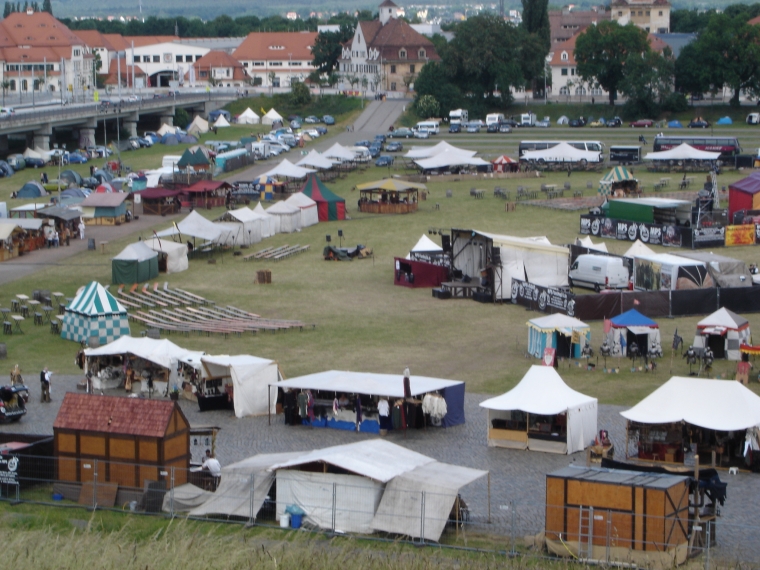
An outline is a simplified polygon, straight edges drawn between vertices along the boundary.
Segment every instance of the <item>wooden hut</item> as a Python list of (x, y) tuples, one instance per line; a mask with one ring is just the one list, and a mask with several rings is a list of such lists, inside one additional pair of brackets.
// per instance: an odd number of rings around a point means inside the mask
[(147, 188), (139, 193), (143, 206), (143, 214), (148, 215), (159, 215), (163, 216), (177, 213), (180, 208), (180, 200), (175, 198), (179, 197), (181, 191), (164, 188)]
[(126, 193), (96, 193), (91, 194), (81, 202), (82, 214), (83, 221), (88, 225), (119, 225), (126, 221), (127, 207), (125, 201), (133, 195)]
[(227, 192), (232, 191), (232, 186), (227, 182), (221, 181), (201, 180), (189, 186), (181, 189), (181, 193), (188, 196), (183, 202), (183, 206), (186, 204), (194, 209), (203, 208), (209, 208), (224, 206)]
[(570, 466), (546, 475), (546, 541), (550, 552), (564, 556), (571, 555), (582, 559), (605, 560), (630, 563), (649, 568), (670, 568), (685, 561), (688, 549), (689, 509), (689, 477), (677, 475)]
[(57, 462), (56, 480), (82, 483), (93, 481), (95, 472), (99, 483), (108, 482), (131, 488), (144, 488), (147, 481), (166, 481), (167, 487), (172, 483), (171, 469), (175, 468), (173, 476), (174, 486), (186, 483), (190, 460), (190, 435), (189, 422), (178, 405), (172, 400), (139, 399), (71, 393), (67, 393), (54, 423), (54, 451)]

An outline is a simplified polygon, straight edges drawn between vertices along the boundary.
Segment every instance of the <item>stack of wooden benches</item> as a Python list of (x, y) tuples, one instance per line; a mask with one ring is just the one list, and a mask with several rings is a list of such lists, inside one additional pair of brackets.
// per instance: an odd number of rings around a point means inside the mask
[(130, 309), (129, 318), (149, 329), (157, 329), (161, 331), (182, 333), (186, 335), (193, 333), (209, 335), (213, 333), (223, 335), (227, 338), (231, 333), (240, 336), (247, 331), (254, 334), (260, 331), (269, 331), (274, 332), (296, 328), (301, 330), (308, 325), (300, 321), (275, 319), (268, 319), (230, 305), (221, 306), (200, 296), (178, 288), (170, 289), (166, 283), (161, 289), (156, 282), (151, 288), (148, 283), (141, 288), (135, 285), (125, 292), (123, 285), (118, 291), (119, 301)]
[(246, 261), (255, 260), (266, 260), (279, 261), (307, 251), (310, 247), (309, 245), (302, 246), (297, 244), (295, 245), (286, 245), (275, 247), (269, 247), (247, 255), (242, 258)]

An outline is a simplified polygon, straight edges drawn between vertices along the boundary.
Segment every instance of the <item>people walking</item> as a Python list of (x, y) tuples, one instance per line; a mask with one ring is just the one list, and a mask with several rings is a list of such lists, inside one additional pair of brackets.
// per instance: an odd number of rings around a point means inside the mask
[(51, 378), (52, 373), (47, 369), (49, 368), (45, 367), (44, 368), (40, 375), (41, 387), (41, 403), (47, 403), (51, 402), (50, 392)]

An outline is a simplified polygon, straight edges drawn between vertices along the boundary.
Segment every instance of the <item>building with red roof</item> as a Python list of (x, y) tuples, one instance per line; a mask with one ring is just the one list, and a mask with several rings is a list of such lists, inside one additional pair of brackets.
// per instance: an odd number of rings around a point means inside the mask
[(212, 86), (219, 85), (227, 87), (241, 87), (245, 85), (249, 78), (242, 63), (231, 55), (222, 51), (209, 51), (206, 55), (194, 62), (185, 75), (185, 82), (193, 85), (208, 85)]
[(253, 79), (255, 85), (260, 85), (266, 87), (289, 87), (293, 81), (303, 82), (314, 69), (313, 64), (313, 47), (318, 34), (314, 32), (251, 32), (231, 55), (241, 62), (249, 77)]

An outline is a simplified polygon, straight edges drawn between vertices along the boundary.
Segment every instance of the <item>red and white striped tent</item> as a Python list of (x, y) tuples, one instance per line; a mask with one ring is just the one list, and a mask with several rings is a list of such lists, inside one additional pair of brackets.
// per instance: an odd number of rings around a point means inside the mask
[(512, 159), (506, 155), (501, 155), (492, 161), (493, 167), (494, 172), (505, 172), (516, 171), (518, 167), (518, 162)]

